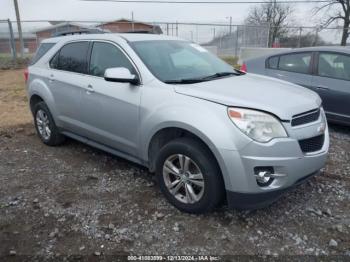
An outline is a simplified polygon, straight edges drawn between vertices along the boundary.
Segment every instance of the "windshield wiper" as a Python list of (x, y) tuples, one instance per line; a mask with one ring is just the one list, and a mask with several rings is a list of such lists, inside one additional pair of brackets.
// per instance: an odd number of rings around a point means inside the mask
[(202, 80), (206, 81), (227, 76), (235, 75), (238, 76), (236, 75), (241, 75), (240, 73), (236, 72), (219, 72), (217, 73), (216, 73), (212, 75), (201, 78)]
[(181, 79), (177, 80), (169, 80), (165, 81), (165, 83), (170, 84), (190, 84), (208, 81), (215, 79), (232, 75), (237, 75), (235, 76), (241, 75), (244, 73), (239, 71), (235, 72), (231, 72), (227, 71), (229, 72), (219, 72), (212, 75), (202, 77), (198, 78)]
[(204, 80), (201, 78), (194, 78), (192, 79), (184, 79), (174, 80), (170, 80), (164, 81), (164, 83), (169, 84), (190, 84), (202, 82), (206, 81), (208, 80)]

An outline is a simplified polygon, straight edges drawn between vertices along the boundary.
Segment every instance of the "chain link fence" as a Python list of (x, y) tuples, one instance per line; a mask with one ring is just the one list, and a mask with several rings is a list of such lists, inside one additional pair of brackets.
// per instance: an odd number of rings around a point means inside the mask
[[(6, 59), (16, 59), (16, 57), (29, 57), (33, 55), (42, 40), (65, 32), (87, 30), (93, 28), (112, 33), (133, 31), (138, 32), (149, 32), (168, 35), (175, 36), (203, 45), (212, 52), (219, 56), (230, 57), (239, 57), (243, 48), (264, 48), (271, 47), (271, 28), (267, 25), (252, 26), (246, 25), (234, 25), (215, 23), (194, 23), (172, 22), (143, 22), (127, 20), (124, 19), (110, 22), (94, 21), (22, 21), (23, 41), (23, 50), (21, 47), (20, 39), (17, 29), (16, 21), (0, 20), (0, 61)], [(342, 28), (333, 28), (321, 29), (318, 27), (290, 27), (285, 30), (284, 36), (274, 38), (272, 46), (276, 48), (281, 47), (289, 48), (304, 47), (322, 45), (339, 45), (342, 34)]]

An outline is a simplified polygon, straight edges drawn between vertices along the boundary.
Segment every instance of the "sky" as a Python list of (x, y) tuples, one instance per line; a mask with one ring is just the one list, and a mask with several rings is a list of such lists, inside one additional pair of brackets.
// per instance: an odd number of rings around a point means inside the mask
[[(135, 20), (149, 22), (188, 22), (211, 23), (222, 23), (229, 24), (229, 17), (232, 17), (233, 24), (242, 24), (250, 9), (254, 4), (194, 4), (153, 4), (131, 3), (106, 2), (102, 1), (96, 2), (76, 0), (18, 0), (20, 11), (22, 21), (43, 20), (88, 21), (110, 21), (122, 18), (126, 18), (131, 19), (131, 14), (133, 11)], [(312, 26), (316, 25), (320, 18), (316, 16), (311, 16), (315, 4), (300, 3), (298, 4), (293, 4), (295, 26)], [(184, 38), (191, 38), (198, 42), (204, 42), (213, 35), (215, 30), (218, 35), (222, 29), (208, 26), (196, 28), (192, 27), (181, 26), (180, 30)], [(15, 14), (13, 0), (0, 0), (0, 19), (8, 19), (15, 20)], [(27, 23), (23, 22), (24, 31), (33, 31), (33, 28), (43, 27), (48, 24), (38, 23)], [(329, 34), (325, 34), (325, 38), (330, 38)]]
[[(236, 4), (232, 5), (206, 4), (201, 5), (197, 4), (151, 4), (133, 3), (101, 2), (92, 2), (76, 0), (18, 0), (20, 8), (21, 20), (101, 20), (106, 21), (121, 18), (131, 18), (131, 12), (134, 12), (135, 20), (156, 21), (175, 21), (198, 22), (217, 22), (228, 23), (228, 17), (233, 16), (233, 24), (241, 24), (253, 4)], [(308, 26), (313, 24), (309, 15), (310, 11), (314, 6), (314, 4), (293, 4), (297, 21), (301, 21)], [(13, 0), (0, 0), (0, 19), (15, 19), (15, 13), (13, 4)], [(307, 17), (309, 19), (300, 19)]]

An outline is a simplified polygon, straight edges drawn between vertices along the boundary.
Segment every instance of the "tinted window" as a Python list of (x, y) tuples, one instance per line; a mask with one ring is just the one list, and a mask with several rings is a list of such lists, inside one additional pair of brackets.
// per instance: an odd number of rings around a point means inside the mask
[(279, 68), (278, 67), (278, 65), (279, 57), (275, 57), (277, 56), (273, 57), (272, 57), (268, 59), (268, 68), (275, 69)]
[(299, 53), (297, 54), (292, 54), (280, 56), (279, 65), (279, 69), (282, 70), (299, 73), (305, 73), (305, 74), (309, 73), (309, 69), (311, 61), (311, 53)]
[(57, 69), (74, 72), (82, 73), (86, 73), (87, 69), (87, 58), (86, 60), (89, 44), (88, 42), (77, 42), (75, 43), (71, 43), (66, 45), (61, 49), (59, 54), (58, 61)]
[(341, 79), (348, 80), (350, 80), (350, 56), (334, 53), (321, 53), (319, 56), (318, 70), (318, 74), (321, 76)]
[(131, 63), (121, 50), (112, 44), (106, 43), (95, 42), (93, 46), (91, 57), (89, 70), (90, 74), (97, 76), (103, 77), (106, 69), (110, 68), (119, 67), (124, 67), (130, 70), (131, 74), (136, 74), (135, 70)]
[(58, 69), (58, 64), (59, 52), (57, 52), (53, 58), (52, 58), (50, 62), (50, 66), (51, 68)]
[(37, 50), (34, 57), (32, 59), (30, 63), (32, 65), (34, 64), (43, 56), (56, 44), (54, 43), (42, 43)]

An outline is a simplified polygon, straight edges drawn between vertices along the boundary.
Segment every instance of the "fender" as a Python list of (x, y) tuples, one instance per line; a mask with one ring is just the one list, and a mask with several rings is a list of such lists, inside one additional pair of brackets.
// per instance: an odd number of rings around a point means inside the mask
[(55, 106), (55, 101), (53, 96), (49, 88), (43, 80), (39, 78), (35, 79), (29, 83), (28, 88), (28, 92), (29, 102), (33, 95), (37, 95), (41, 97), (45, 102), (49, 109), (57, 125), (58, 114), (57, 116), (58, 113)]
[[(140, 158), (147, 163), (149, 160), (148, 152), (151, 141), (154, 135), (159, 131), (165, 128), (178, 128), (183, 129), (193, 134), (202, 140), (209, 148), (217, 160), (222, 172), (226, 187), (231, 188), (231, 183), (228, 175), (229, 171), (227, 170), (220, 150), (228, 150), (237, 151), (252, 141), (248, 138), (236, 133), (241, 132), (233, 124), (227, 115), (227, 107), (222, 105), (200, 99), (195, 102), (197, 106), (193, 107), (193, 98), (183, 96), (181, 99), (181, 105), (169, 101), (178, 101), (174, 98), (166, 101), (160, 105), (155, 107), (153, 111), (146, 116), (141, 117), (142, 121), (140, 127), (142, 134), (140, 134)], [(237, 143), (237, 137), (240, 138)], [(190, 103), (183, 103), (187, 101)]]
[[(194, 134), (204, 141), (210, 149), (215, 150), (223, 149), (236, 151), (242, 148), (252, 141), (251, 139), (242, 135), (241, 131), (236, 128), (229, 118), (227, 112), (227, 107), (219, 104), (204, 100), (186, 96), (175, 94), (175, 96), (181, 96), (181, 104), (177, 103), (175, 98), (171, 97), (157, 106), (153, 106), (153, 109), (146, 114), (141, 114), (140, 130), (142, 130), (140, 137), (141, 158), (147, 160), (148, 148), (152, 138), (159, 130), (172, 127), (184, 129)], [(236, 138), (240, 138), (238, 142)]]

